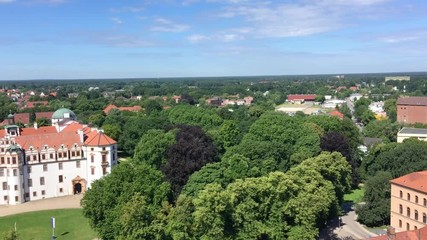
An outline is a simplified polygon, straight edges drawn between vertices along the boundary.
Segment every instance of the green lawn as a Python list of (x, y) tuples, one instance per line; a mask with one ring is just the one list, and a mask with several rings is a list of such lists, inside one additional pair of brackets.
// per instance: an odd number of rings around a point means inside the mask
[(344, 195), (344, 201), (347, 202), (353, 202), (355, 204), (359, 203), (363, 201), (363, 198), (365, 190), (363, 186), (353, 190), (352, 189), (351, 193), (347, 194)]
[(19, 239), (32, 240), (52, 239), (51, 217), (55, 217), (56, 223), (55, 233), (56, 239), (63, 240), (91, 240), (96, 238), (96, 234), (90, 227), (87, 219), (83, 217), (82, 210), (80, 209), (60, 209), (54, 210), (32, 212), (4, 217), (0, 217), (0, 240), (8, 230), (12, 230), (16, 221), (17, 230)]

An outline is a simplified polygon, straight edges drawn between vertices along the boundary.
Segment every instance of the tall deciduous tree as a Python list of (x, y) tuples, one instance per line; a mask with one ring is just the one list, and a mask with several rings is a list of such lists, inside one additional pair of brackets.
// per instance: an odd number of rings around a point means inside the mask
[(378, 172), (375, 176), (368, 178), (365, 188), (365, 194), (364, 196), (365, 204), (360, 206), (357, 210), (358, 216), (358, 221), (370, 227), (386, 225), (389, 224), (390, 214), (390, 193), (391, 195), (390, 185), (389, 181), (392, 179), (392, 175), (388, 172)]
[(167, 151), (167, 162), (161, 168), (165, 175), (167, 180), (171, 183), (173, 193), (176, 198), (192, 173), (199, 170), (208, 163), (216, 162), (218, 159), (216, 146), (215, 146), (210, 138), (205, 134), (201, 128), (193, 126), (181, 125), (176, 127), (180, 130), (176, 133), (176, 143), (170, 146)]

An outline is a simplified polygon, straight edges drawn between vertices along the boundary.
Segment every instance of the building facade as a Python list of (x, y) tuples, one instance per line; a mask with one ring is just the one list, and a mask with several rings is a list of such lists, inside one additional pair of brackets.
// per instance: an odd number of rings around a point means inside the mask
[(427, 124), (427, 97), (407, 97), (403, 98), (399, 98), (397, 101), (397, 121), (401, 123), (406, 123), (411, 124), (420, 123)]
[(391, 197), (390, 220), (391, 227), (395, 228), (397, 232), (403, 231), (416, 230), (427, 226), (427, 171), (423, 171), (419, 172), (416, 172), (391, 180)]
[(415, 138), (422, 141), (427, 141), (427, 129), (415, 128), (411, 128), (403, 127), (397, 134), (397, 141), (398, 143), (402, 143), (405, 139), (411, 138)]
[(92, 182), (111, 172), (111, 168), (117, 163), (117, 143), (101, 131), (76, 122), (75, 114), (69, 109), (60, 109), (53, 114), (52, 119), (53, 126), (28, 128), (20, 128), (13, 123), (13, 118), (9, 118), (9, 123), (0, 134), (0, 205), (12, 205), (34, 200), (83, 193), (90, 187)]

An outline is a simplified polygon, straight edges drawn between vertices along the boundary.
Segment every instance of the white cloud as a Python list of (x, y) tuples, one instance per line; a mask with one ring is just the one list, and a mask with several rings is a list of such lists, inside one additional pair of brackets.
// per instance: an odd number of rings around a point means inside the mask
[[(250, 30), (245, 33), (258, 37), (287, 37), (304, 36), (326, 32), (351, 26), (353, 18), (358, 18), (369, 17), (366, 12), (376, 8), (389, 0), (307, 0), (295, 1), (292, 3), (276, 3), (265, 1), (264, 2), (236, 0), (229, 0), (227, 1), (219, 1), (228, 3), (217, 16), (224, 18), (240, 18), (243, 22), (244, 26), (242, 28)], [(217, 2), (220, 0), (207, 0)]]
[(190, 27), (189, 25), (181, 24), (176, 23), (167, 19), (161, 18), (157, 18), (153, 21), (155, 21), (156, 25), (150, 28), (151, 31), (160, 32), (174, 32), (176, 33), (183, 32), (189, 29)]
[(210, 39), (210, 37), (205, 35), (195, 34), (196, 35), (192, 35), (188, 37), (187, 36), (187, 40), (191, 43), (197, 43), (205, 41)]
[(110, 19), (116, 24), (119, 25), (123, 24), (123, 22), (120, 18), (116, 17), (114, 17)]
[(142, 7), (123, 7), (119, 8), (111, 8), (110, 11), (113, 12), (118, 13), (127, 12), (136, 13), (141, 12), (145, 9)]

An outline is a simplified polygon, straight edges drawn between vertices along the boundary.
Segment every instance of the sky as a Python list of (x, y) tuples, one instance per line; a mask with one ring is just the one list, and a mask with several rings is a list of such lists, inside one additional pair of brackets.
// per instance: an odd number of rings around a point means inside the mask
[(184, 77), (316, 74), (331, 74), (427, 71), (427, 1), (423, 0), (283, 0), (279, 1), (237, 0), (0, 0), (0, 80), (107, 78)]

